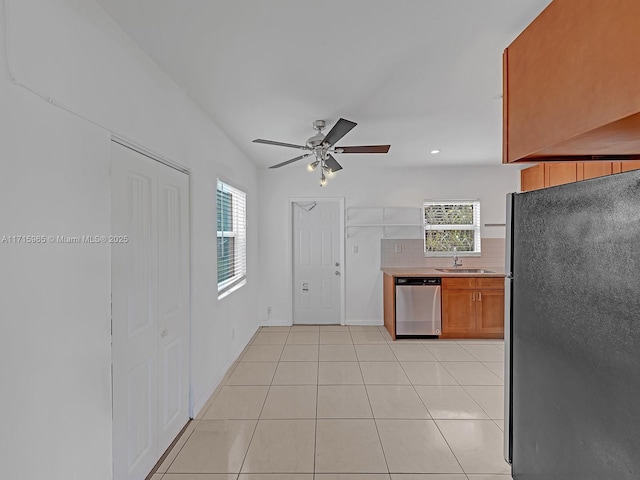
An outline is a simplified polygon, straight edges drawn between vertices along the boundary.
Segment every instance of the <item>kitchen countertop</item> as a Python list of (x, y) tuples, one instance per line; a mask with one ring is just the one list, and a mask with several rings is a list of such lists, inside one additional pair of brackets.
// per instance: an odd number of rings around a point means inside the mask
[[(451, 268), (449, 267), (382, 267), (381, 271), (386, 274), (395, 277), (477, 277), (505, 277), (504, 268), (484, 267), (468, 267), (471, 268), (486, 268), (487, 270), (491, 270), (495, 273), (451, 273), (438, 271), (436, 268)], [(463, 270), (465, 267), (461, 267)]]

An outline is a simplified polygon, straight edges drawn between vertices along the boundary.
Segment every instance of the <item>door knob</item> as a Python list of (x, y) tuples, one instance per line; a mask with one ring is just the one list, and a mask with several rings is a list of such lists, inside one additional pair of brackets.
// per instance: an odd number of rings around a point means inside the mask
[(340, 265), (339, 261), (338, 263), (337, 261), (335, 264), (336, 267), (339, 267)]
[(339, 271), (335, 271), (335, 275), (338, 276), (340, 275), (340, 272)]

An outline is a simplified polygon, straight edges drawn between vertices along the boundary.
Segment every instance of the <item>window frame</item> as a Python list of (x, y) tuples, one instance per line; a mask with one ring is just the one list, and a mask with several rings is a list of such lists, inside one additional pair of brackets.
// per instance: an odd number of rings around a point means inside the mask
[[(474, 239), (474, 251), (462, 251), (458, 250), (457, 255), (461, 257), (472, 257), (481, 255), (481, 213), (480, 202), (478, 199), (468, 200), (441, 200), (424, 200), (422, 205), (423, 235), (423, 251), (425, 257), (448, 257), (453, 254), (453, 250), (443, 250), (437, 251), (427, 250), (427, 231), (432, 230), (444, 230), (448, 231), (463, 230), (473, 231)], [(425, 208), (434, 205), (471, 205), (473, 208), (473, 223), (465, 225), (455, 224), (440, 224), (436, 225), (428, 224), (425, 213)]]
[[(218, 177), (216, 187), (216, 256), (218, 268), (217, 272), (218, 288), (218, 299), (222, 298), (246, 284), (246, 277), (247, 263), (246, 259), (247, 229), (247, 193), (243, 190)], [(231, 230), (224, 230), (229, 221), (225, 221), (224, 214), (220, 212), (222, 207), (220, 200), (225, 194), (229, 194), (230, 199), (231, 220), (230, 224)], [(234, 239), (232, 255), (220, 255), (220, 250), (217, 242), (222, 238)], [(234, 270), (232, 275), (221, 280), (220, 263), (232, 257), (231, 266)], [(221, 222), (223, 230), (219, 230)]]

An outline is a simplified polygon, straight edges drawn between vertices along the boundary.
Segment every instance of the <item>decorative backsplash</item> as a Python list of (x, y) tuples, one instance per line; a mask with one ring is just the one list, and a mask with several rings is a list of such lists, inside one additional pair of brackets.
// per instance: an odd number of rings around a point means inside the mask
[[(381, 239), (381, 268), (410, 267), (451, 267), (452, 256), (442, 257), (424, 257), (424, 243), (422, 239)], [(473, 268), (505, 268), (505, 238), (482, 238), (482, 251), (480, 256), (474, 257), (459, 256), (463, 266)]]

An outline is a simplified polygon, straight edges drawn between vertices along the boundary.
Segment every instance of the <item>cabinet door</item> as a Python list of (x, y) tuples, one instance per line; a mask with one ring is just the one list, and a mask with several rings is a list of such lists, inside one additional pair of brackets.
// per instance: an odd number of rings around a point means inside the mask
[(545, 187), (544, 180), (544, 164), (540, 164), (521, 170), (521, 191), (524, 192), (543, 188)]
[(619, 163), (620, 166), (618, 172), (625, 172), (633, 170), (640, 169), (640, 161), (624, 161)]
[(609, 175), (613, 173), (612, 162), (585, 162), (581, 163), (578, 163), (578, 180), (585, 180), (599, 177)]
[(585, 152), (591, 153), (624, 154), (635, 153), (633, 147), (637, 145), (636, 135), (626, 128), (640, 109), (640, 97), (639, 93), (640, 62), (630, 60), (639, 57), (638, 22), (640, 15), (640, 2), (636, 0), (617, 0), (613, 2), (590, 0), (564, 0), (551, 2), (505, 51), (504, 104), (504, 162), (508, 163), (534, 155), (555, 157)]
[(504, 331), (504, 289), (483, 289), (476, 292), (476, 332), (479, 337), (494, 337), (502, 338)]
[(577, 164), (574, 162), (560, 162), (556, 163), (545, 163), (545, 187), (548, 187), (560, 185), (577, 181)]
[(475, 314), (476, 304), (475, 299), (477, 293), (473, 290), (468, 290), (446, 289), (442, 289), (442, 337), (472, 337), (476, 330)]

